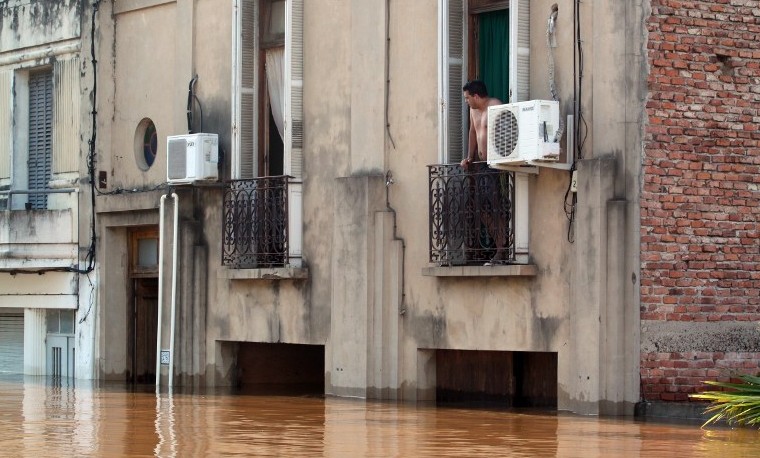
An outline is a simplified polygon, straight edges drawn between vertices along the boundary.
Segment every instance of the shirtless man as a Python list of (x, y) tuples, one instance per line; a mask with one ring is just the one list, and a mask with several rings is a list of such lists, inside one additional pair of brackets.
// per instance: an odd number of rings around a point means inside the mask
[(474, 80), (465, 84), (463, 88), (464, 97), (470, 109), (470, 121), (468, 147), (468, 155), (459, 163), (466, 171), (471, 163), (478, 161), (487, 161), (487, 112), (489, 106), (498, 105), (502, 103), (499, 99), (488, 96), (486, 85), (481, 80)]
[[(466, 172), (471, 163), (480, 162), (478, 169), (488, 172), (499, 173), (487, 167), (483, 162), (487, 160), (487, 131), (488, 107), (502, 103), (499, 99), (488, 96), (486, 85), (481, 80), (473, 80), (463, 86), (464, 97), (469, 107), (470, 121), (468, 147), (468, 155), (459, 163)], [(479, 210), (479, 219), (486, 228), (495, 245), (496, 251), (492, 259), (484, 264), (486, 266), (502, 264), (508, 260), (508, 255), (506, 249), (506, 221), (502, 221), (497, 215), (484, 210), (484, 208), (494, 208), (488, 202), (497, 197), (499, 191), (498, 178), (488, 178), (484, 181), (491, 186), (491, 191), (485, 193), (495, 195), (482, 195), (480, 199), (476, 199), (476, 206)]]

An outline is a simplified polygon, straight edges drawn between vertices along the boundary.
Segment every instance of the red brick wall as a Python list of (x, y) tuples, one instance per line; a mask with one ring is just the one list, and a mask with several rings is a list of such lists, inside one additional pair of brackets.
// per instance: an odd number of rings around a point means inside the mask
[[(652, 11), (648, 23), (648, 92), (641, 204), (641, 299), (642, 340), (647, 322), (737, 322), (760, 321), (760, 172), (760, 0), (723, 0), (705, 1), (651, 0)], [(721, 352), (708, 349), (704, 351), (668, 353), (641, 351), (642, 396), (647, 400), (686, 400), (688, 395), (703, 386), (702, 380), (724, 379), (741, 372), (757, 373), (760, 353), (752, 351)]]

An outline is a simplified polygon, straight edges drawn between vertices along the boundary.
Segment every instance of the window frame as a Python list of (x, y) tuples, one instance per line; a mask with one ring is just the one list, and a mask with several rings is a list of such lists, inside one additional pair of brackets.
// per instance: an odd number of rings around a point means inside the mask
[[(236, 179), (252, 179), (259, 176), (258, 151), (258, 124), (260, 116), (259, 108), (261, 95), (259, 91), (261, 87), (258, 57), (261, 46), (259, 34), (259, 16), (263, 0), (233, 0), (233, 34), (232, 97), (233, 103), (232, 124), (232, 163), (231, 178)], [(304, 53), (303, 43), (304, 27), (304, 0), (285, 0), (285, 44), (284, 59), (285, 87), (283, 155), (283, 173), (291, 178), (288, 185), (288, 221), (289, 225), (288, 256), (291, 266), (300, 267), (302, 263), (302, 176), (304, 128), (303, 103)], [(242, 59), (252, 57), (252, 82), (243, 81), (243, 69), (251, 67)], [(253, 114), (249, 122), (245, 122), (243, 96), (250, 102), (249, 108)], [(246, 33), (253, 37), (252, 49), (248, 48), (244, 40)], [(242, 141), (243, 137), (251, 144), (250, 151), (246, 151)], [(244, 129), (254, 129), (249, 134)]]
[[(439, 98), (439, 139), (438, 158), (440, 163), (459, 162), (465, 153), (468, 121), (467, 111), (460, 90), (458, 94), (450, 94), (455, 88), (451, 69), (452, 65), (461, 65), (462, 70), (458, 87), (460, 89), (468, 76), (472, 58), (468, 52), (469, 32), (473, 26), (471, 18), (474, 14), (493, 10), (508, 6), (510, 34), (509, 64), (510, 100), (504, 103), (529, 100), (530, 72), (530, 7), (529, 0), (438, 0)], [(517, 263), (529, 263), (529, 208), (530, 174), (521, 172), (515, 172), (515, 246)], [(455, 113), (457, 103), (461, 104), (463, 113), (461, 118), (462, 142), (460, 155), (451, 154), (449, 137), (456, 126), (451, 124), (448, 114)], [(461, 26), (462, 56), (452, 55), (450, 47), (452, 30), (456, 31)], [(454, 8), (461, 4), (461, 17)], [(461, 21), (461, 25), (457, 23), (452, 24), (451, 21)]]

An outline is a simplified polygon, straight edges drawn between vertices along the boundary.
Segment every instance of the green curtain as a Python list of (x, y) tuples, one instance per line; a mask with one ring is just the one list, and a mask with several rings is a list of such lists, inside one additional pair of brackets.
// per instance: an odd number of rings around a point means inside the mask
[(479, 69), (479, 77), (486, 85), (490, 96), (498, 98), (504, 103), (508, 103), (509, 83), (509, 70), (508, 66), (509, 44), (509, 17), (508, 10), (501, 10), (478, 15), (479, 29), (479, 47), (478, 51)]

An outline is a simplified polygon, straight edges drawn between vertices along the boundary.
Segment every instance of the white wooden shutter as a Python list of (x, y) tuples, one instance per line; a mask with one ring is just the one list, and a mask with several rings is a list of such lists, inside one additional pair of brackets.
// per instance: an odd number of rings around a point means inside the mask
[(285, 157), (284, 172), (297, 180), (302, 178), (304, 128), (303, 115), (303, 41), (304, 9), (303, 0), (288, 0), (286, 8), (285, 70), (285, 130), (284, 141)]
[(439, 4), (439, 52), (441, 67), (439, 81), (440, 101), (440, 125), (439, 156), (444, 162), (457, 163), (461, 161), (467, 144), (463, 140), (467, 138), (465, 128), (466, 110), (462, 93), (465, 58), (464, 40), (465, 28), (465, 0), (442, 0)]
[(510, 98), (511, 103), (530, 100), (530, 5), (529, 0), (510, 0), (510, 25), (509, 76)]
[(0, 71), (0, 181), (10, 179), (12, 159), (11, 155), (13, 142), (13, 126), (12, 122), (13, 118), (13, 93), (12, 89), (13, 81), (13, 71)]
[(54, 65), (55, 86), (53, 99), (55, 112), (54, 116), (52, 153), (53, 157), (53, 173), (75, 172), (78, 170), (79, 160), (80, 107), (81, 101), (79, 83), (79, 59), (75, 57), (71, 59), (56, 61)]
[(238, 131), (240, 139), (238, 153), (238, 172), (235, 178), (246, 179), (254, 178), (257, 174), (257, 138), (258, 130), (256, 125), (258, 102), (257, 92), (258, 66), (257, 52), (258, 44), (258, 27), (257, 0), (241, 0), (240, 9), (240, 19), (239, 56), (241, 69), (240, 74), (239, 92), (240, 96), (240, 111), (238, 123)]
[(303, 62), (304, 0), (286, 0), (285, 70), (285, 103), (284, 110), (285, 124), (284, 147), (284, 173), (294, 178), (288, 187), (288, 250), (289, 262), (292, 266), (301, 267), (303, 215), (302, 207), (303, 149), (304, 137), (303, 92), (304, 67)]

